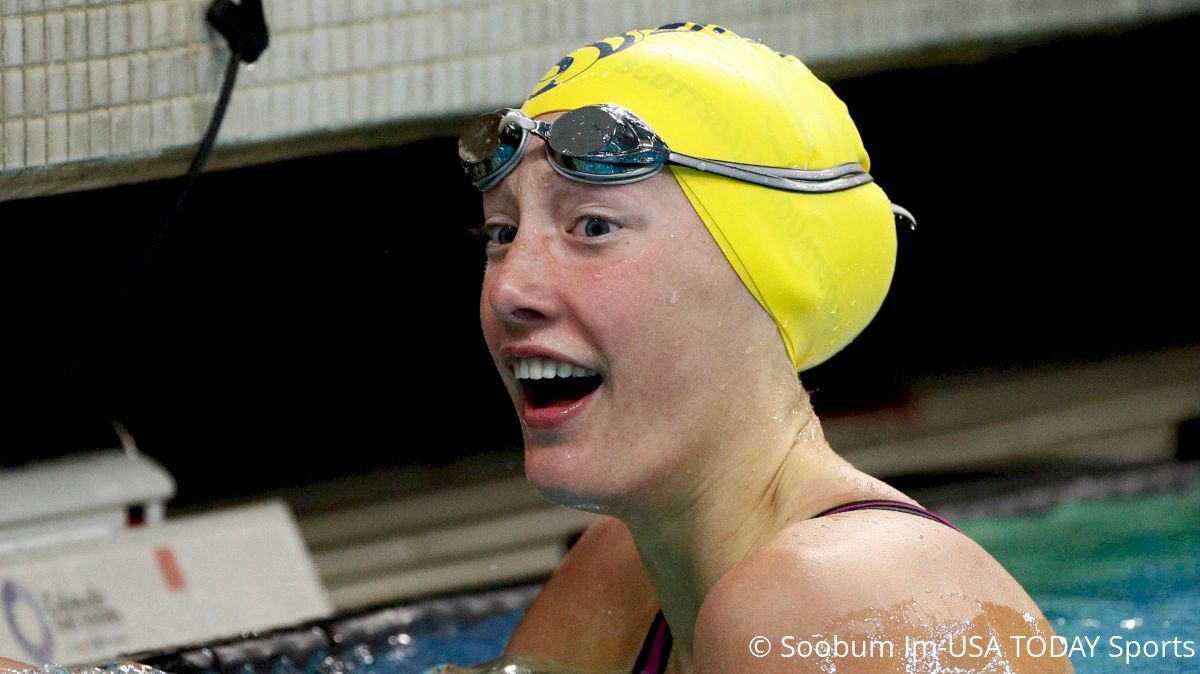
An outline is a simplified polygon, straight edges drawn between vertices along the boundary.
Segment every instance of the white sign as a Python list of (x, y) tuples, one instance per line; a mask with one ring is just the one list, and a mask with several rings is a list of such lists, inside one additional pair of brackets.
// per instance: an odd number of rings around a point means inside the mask
[(0, 557), (0, 656), (36, 663), (54, 662), (68, 666), (102, 662), (126, 653), (199, 643), (248, 631), (279, 627), (329, 616), (332, 608), (289, 510), (281, 501), (167, 521), (158, 526), (132, 530), (101, 540)]

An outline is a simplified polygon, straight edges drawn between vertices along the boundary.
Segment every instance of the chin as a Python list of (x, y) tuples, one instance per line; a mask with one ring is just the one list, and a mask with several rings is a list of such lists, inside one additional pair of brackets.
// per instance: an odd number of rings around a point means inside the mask
[(527, 443), (525, 453), (525, 474), (528, 481), (544, 498), (556, 504), (574, 509), (604, 514), (612, 514), (623, 496), (604, 482), (614, 475), (610, 467), (602, 466), (597, 470), (581, 457), (582, 452), (564, 447), (532, 447)]

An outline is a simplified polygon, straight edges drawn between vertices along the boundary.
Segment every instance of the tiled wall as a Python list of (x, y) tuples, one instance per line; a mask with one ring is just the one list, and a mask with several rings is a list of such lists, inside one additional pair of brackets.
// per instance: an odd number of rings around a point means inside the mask
[[(1078, 30), (1101, 24), (1144, 21), (1200, 9), (1200, 0), (762, 0), (734, 3), (699, 0), (265, 0), (272, 45), (252, 72), (243, 69), (220, 138), (220, 146), (269, 147), (301, 136), (455, 115), (518, 101), (530, 84), (561, 56), (581, 43), (628, 29), (684, 19), (714, 21), (819, 65), (867, 55), (883, 55), (982, 38)], [(182, 153), (199, 141), (211, 114), (228, 51), (202, 18), (210, 0), (0, 0), (0, 199), (73, 188), (62, 176), (82, 176), (79, 186), (119, 182), (127, 174), (113, 167), (144, 162), (166, 151)]]

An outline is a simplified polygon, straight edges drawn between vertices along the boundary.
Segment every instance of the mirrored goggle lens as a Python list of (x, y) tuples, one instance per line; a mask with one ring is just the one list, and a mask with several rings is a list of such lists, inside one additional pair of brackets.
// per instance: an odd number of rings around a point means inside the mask
[(599, 106), (587, 106), (566, 113), (553, 123), (550, 135), (550, 144), (557, 153), (571, 157), (600, 157), (608, 155), (616, 155), (637, 150), (640, 146), (638, 136), (631, 126), (616, 118), (610, 112)]
[(503, 113), (495, 111), (472, 121), (464, 128), (459, 138), (458, 151), (464, 168), (473, 180), (477, 181), (498, 170), (511, 160), (521, 144), (523, 131), (514, 124), (505, 125), (501, 128)]
[(553, 161), (564, 175), (579, 180), (594, 182), (628, 182), (652, 175), (661, 169), (661, 164), (632, 163), (608, 160), (603, 161), (581, 157), (572, 157), (557, 153), (550, 153)]

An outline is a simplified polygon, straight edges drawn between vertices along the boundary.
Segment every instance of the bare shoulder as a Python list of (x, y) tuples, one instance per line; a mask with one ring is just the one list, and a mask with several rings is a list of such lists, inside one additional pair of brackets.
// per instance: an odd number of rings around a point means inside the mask
[(580, 671), (607, 671), (627, 669), (635, 659), (642, 640), (658, 608), (657, 601), (637, 554), (632, 537), (625, 525), (614, 518), (602, 517), (587, 530), (571, 549), (530, 607), (510, 639), (504, 657), (531, 657)]
[(948, 667), (971, 672), (996, 668), (1021, 674), (1072, 672), (1067, 660), (1030, 657), (1011, 636), (1048, 638), (1054, 633), (1025, 591), (990, 555), (966, 536), (942, 524), (907, 514), (883, 511), (859, 512), (794, 523), (720, 579), (706, 597), (696, 625), (694, 655), (698, 672), (828, 672), (906, 672), (943, 671)]

